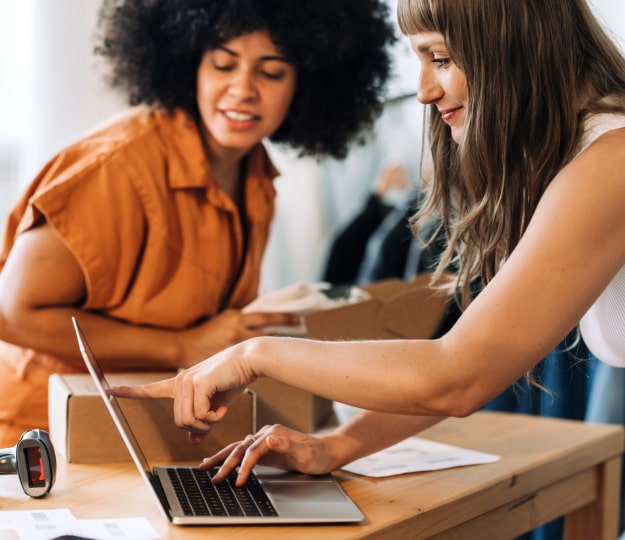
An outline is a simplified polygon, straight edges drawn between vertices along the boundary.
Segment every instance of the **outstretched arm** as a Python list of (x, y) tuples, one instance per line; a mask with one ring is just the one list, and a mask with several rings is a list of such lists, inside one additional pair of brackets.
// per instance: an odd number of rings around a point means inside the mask
[[(271, 337), (254, 338), (224, 351), (178, 376), (185, 383), (177, 386), (167, 382), (136, 389), (124, 389), (118, 394), (133, 397), (156, 397), (166, 395), (175, 399), (176, 423), (196, 433), (206, 432), (223, 414), (223, 406), (231, 401), (233, 388), (239, 391), (258, 377), (268, 377), (330, 399), (382, 413), (419, 416), (464, 416), (470, 414), (530, 370), (568, 334), (625, 262), (625, 216), (621, 210), (625, 205), (625, 129), (605, 134), (563, 169), (546, 191), (522, 239), (498, 274), (483, 290), (446, 335), (437, 340), (417, 340), (330, 342)], [(344, 438), (339, 437), (345, 456), (356, 454)]]

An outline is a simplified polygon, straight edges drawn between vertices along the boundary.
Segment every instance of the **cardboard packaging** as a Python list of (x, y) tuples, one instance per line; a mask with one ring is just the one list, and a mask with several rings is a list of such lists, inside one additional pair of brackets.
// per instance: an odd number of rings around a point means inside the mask
[[(89, 374), (77, 374), (65, 375), (53, 374), (49, 380), (49, 422), (50, 436), (57, 455), (72, 463), (101, 463), (129, 461), (130, 456)], [(164, 462), (199, 461), (204, 457), (212, 454), (231, 442), (243, 439), (247, 434), (256, 432), (256, 398), (252, 391), (246, 391), (234, 402), (228, 415), (210, 434), (200, 446), (189, 445), (186, 431), (174, 425), (172, 401), (168, 399), (143, 400), (119, 399), (120, 405), (147, 458), (152, 462)], [(136, 385), (171, 377), (172, 373), (121, 373), (106, 376), (111, 385)]]
[[(306, 433), (314, 432), (326, 422), (333, 412), (333, 402), (279, 382), (260, 378), (236, 402), (224, 420), (198, 448), (188, 444), (186, 432), (174, 426), (171, 400), (120, 400), (123, 409), (149, 459), (153, 461), (197, 461), (264, 425), (278, 423)], [(448, 298), (428, 287), (430, 275), (422, 275), (408, 282), (393, 278), (361, 287), (371, 295), (370, 299), (326, 310), (308, 313), (305, 317), (306, 336), (310, 338), (324, 340), (356, 340), (367, 339), (428, 338), (434, 334), (446, 310)], [(68, 461), (76, 463), (98, 463), (130, 460), (129, 455), (89, 375), (54, 375), (50, 378), (49, 393), (50, 434), (57, 453)], [(136, 385), (169, 377), (173, 373), (127, 373), (107, 376), (111, 383)]]
[(442, 321), (450, 298), (429, 286), (431, 275), (427, 272), (410, 281), (395, 279), (384, 280), (360, 287), (372, 295), (369, 300), (342, 306), (333, 309), (309, 313), (304, 317), (308, 337), (324, 340), (409, 339), (427, 339), (433, 335)]
[[(442, 320), (448, 306), (448, 298), (429, 286), (431, 274), (421, 274), (411, 281), (396, 279), (384, 280), (360, 287), (369, 293), (370, 299), (325, 310), (310, 312), (304, 316), (306, 336), (313, 339), (326, 340), (369, 340), (407, 338), (414, 339), (429, 338), (434, 334)], [(320, 427), (333, 411), (332, 401), (272, 380), (260, 379), (250, 386), (257, 396), (257, 426), (279, 423), (291, 428), (310, 433)]]
[(269, 379), (258, 379), (249, 387), (257, 397), (256, 410), (257, 428), (270, 424), (281, 424), (287, 427), (306, 433), (312, 433), (328, 419), (333, 411), (333, 401), (317, 396), (280, 382)]

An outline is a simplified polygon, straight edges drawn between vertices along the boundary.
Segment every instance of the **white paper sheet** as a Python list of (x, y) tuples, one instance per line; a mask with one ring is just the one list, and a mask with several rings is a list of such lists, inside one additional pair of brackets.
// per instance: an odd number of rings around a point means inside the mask
[(0, 511), (0, 540), (49, 540), (64, 535), (72, 535), (100, 540), (151, 540), (161, 538), (152, 526), (147, 519), (141, 517), (135, 518), (104, 519), (98, 520), (77, 520), (68, 509), (43, 510), (7, 511)]
[(495, 462), (499, 460), (500, 456), (485, 453), (415, 437), (412, 437), (381, 451), (346, 465), (343, 470), (358, 474), (377, 478), (414, 472), (438, 470), (455, 467)]

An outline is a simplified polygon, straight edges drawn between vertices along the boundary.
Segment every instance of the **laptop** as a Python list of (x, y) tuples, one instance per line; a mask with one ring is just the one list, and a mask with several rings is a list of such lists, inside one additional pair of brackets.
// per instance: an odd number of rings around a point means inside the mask
[(362, 521), (364, 516), (355, 504), (342, 489), (339, 482), (332, 475), (314, 476), (284, 471), (268, 467), (257, 466), (248, 482), (240, 488), (234, 485), (235, 473), (219, 484), (212, 484), (211, 477), (217, 470), (201, 471), (198, 467), (169, 465), (151, 467), (130, 427), (116, 398), (107, 394), (108, 383), (76, 319), (71, 317), (82, 357), (107, 408), (131, 456), (164, 515), (175, 525), (273, 524), (354, 523)]

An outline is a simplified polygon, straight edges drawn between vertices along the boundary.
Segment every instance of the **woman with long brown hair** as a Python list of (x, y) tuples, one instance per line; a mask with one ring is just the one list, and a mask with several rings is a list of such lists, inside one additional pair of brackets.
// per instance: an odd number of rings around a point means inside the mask
[(433, 165), (427, 196), (414, 224), (436, 221), (448, 240), (439, 265), (439, 274), (454, 262), (459, 270), (445, 286), (461, 300), (463, 312), (454, 326), (439, 339), (353, 342), (329, 342), (277, 337), (258, 337), (228, 349), (169, 380), (142, 387), (115, 389), (116, 396), (175, 398), (176, 423), (190, 431), (191, 441), (200, 440), (224, 415), (231, 400), (256, 378), (268, 377), (365, 410), (327, 436), (314, 437), (275, 425), (263, 427), (259, 432), (205, 460), (203, 468), (223, 464), (218, 480), (238, 465), (241, 482), (257, 462), (312, 473), (325, 473), (416, 433), (449, 416), (466, 417), (532, 369), (578, 324), (589, 348), (604, 362), (625, 366), (625, 100), (625, 59), (594, 17), (586, 0), (400, 0), (398, 13), (401, 29), (409, 38), (421, 66), (417, 98), (429, 109), (428, 143)]

